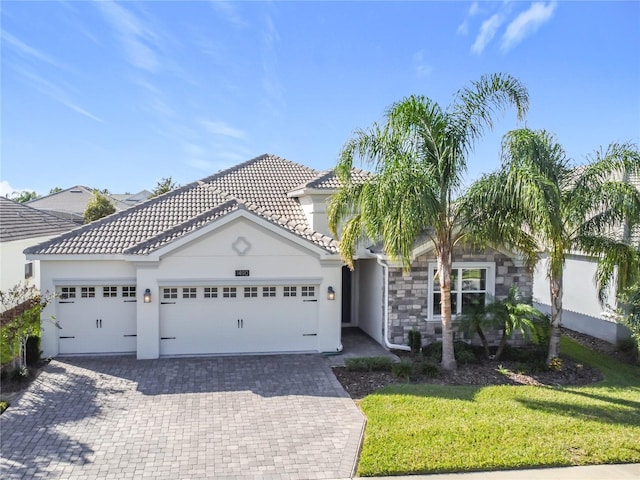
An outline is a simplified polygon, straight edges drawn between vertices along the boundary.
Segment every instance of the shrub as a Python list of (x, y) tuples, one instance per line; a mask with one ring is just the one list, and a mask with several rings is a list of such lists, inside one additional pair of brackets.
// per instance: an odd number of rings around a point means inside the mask
[[(472, 347), (466, 343), (461, 341), (456, 341), (454, 344), (454, 352), (456, 360), (461, 364), (474, 363), (478, 361)], [(423, 352), (424, 356), (435, 363), (440, 363), (442, 360), (442, 342), (434, 342), (424, 347)]]
[(401, 361), (393, 364), (391, 370), (394, 376), (401, 378), (405, 378), (408, 381), (410, 378), (413, 371), (413, 364), (409, 360), (403, 359)]
[(470, 364), (478, 362), (477, 358), (473, 350), (465, 348), (461, 348), (456, 351), (454, 346), (455, 355), (456, 359), (459, 364)]
[(0, 401), (0, 414), (2, 414), (9, 406), (8, 402)]
[(627, 355), (635, 354), (637, 351), (636, 343), (634, 339), (629, 337), (619, 341), (617, 347), (620, 352)]
[(558, 372), (562, 370), (563, 366), (563, 362), (561, 358), (557, 357), (554, 357), (548, 364), (548, 368), (551, 370), (556, 371)]
[(11, 380), (18, 381), (24, 380), (30, 376), (30, 372), (28, 368), (25, 366), (21, 367), (19, 367), (14, 369), (10, 371), (9, 377)]
[(419, 373), (427, 376), (431, 378), (438, 378), (441, 376), (441, 372), (439, 366), (429, 362), (424, 362), (416, 364), (416, 369)]
[(354, 358), (349, 358), (345, 359), (345, 366), (347, 370), (354, 371), (368, 372), (375, 371), (391, 371), (392, 365), (392, 360), (387, 357), (358, 357)]
[(420, 331), (416, 329), (412, 329), (408, 334), (409, 346), (413, 354), (418, 354), (422, 347), (422, 336)]

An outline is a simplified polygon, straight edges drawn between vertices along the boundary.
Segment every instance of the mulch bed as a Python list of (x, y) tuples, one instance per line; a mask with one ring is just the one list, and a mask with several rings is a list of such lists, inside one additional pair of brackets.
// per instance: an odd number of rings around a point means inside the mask
[[(424, 375), (413, 376), (408, 383), (417, 384), (465, 385), (476, 386), (505, 385), (569, 386), (578, 386), (592, 383), (602, 380), (603, 376), (599, 370), (576, 362), (568, 357), (561, 356), (563, 362), (561, 371), (547, 371), (531, 374), (525, 374), (515, 373), (521, 365), (517, 362), (499, 360), (499, 361), (486, 360), (479, 364), (459, 365), (457, 370), (452, 372), (443, 372), (440, 378), (434, 378)], [(406, 380), (395, 376), (389, 372), (356, 372), (350, 371), (343, 367), (336, 367), (332, 370), (342, 385), (353, 399), (360, 399), (387, 385), (400, 384), (407, 384)], [(615, 346), (607, 342), (576, 332), (563, 329), (562, 334), (572, 338), (590, 349), (624, 362), (631, 363), (632, 359), (617, 350)], [(393, 352), (402, 357), (410, 357), (409, 352), (399, 351)], [(506, 376), (498, 371), (499, 365), (510, 371)]]

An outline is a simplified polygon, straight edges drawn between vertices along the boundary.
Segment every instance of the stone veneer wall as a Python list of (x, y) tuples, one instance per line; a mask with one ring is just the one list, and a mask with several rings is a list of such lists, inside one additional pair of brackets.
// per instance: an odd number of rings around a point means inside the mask
[[(436, 261), (434, 254), (424, 254), (416, 258), (408, 275), (403, 274), (402, 268), (389, 266), (389, 341), (395, 344), (408, 345), (408, 332), (417, 327), (421, 331), (424, 345), (441, 340), (441, 321), (426, 321), (428, 310), (428, 302), (433, 300), (428, 298), (428, 264)], [(517, 284), (525, 297), (532, 297), (533, 278), (523, 265), (518, 267), (510, 257), (491, 249), (481, 252), (466, 247), (454, 249), (453, 262), (495, 262), (495, 295), (499, 300), (507, 297), (511, 285)], [(497, 330), (485, 333), (490, 344), (497, 344), (502, 332)], [(454, 330), (457, 339), (471, 340), (474, 345), (480, 341), (475, 333), (471, 339), (462, 337), (458, 332), (454, 321)]]

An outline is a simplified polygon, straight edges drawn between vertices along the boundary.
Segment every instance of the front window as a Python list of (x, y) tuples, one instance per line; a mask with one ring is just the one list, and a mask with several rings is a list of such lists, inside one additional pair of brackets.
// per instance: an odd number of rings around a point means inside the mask
[[(480, 266), (472, 265), (467, 266), (461, 265), (452, 267), (451, 278), (451, 307), (452, 315), (456, 315), (467, 313), (469, 307), (479, 303), (484, 305), (487, 301), (487, 294), (493, 294), (492, 288), (493, 282), (489, 281), (494, 270), (492, 265), (484, 265)], [(431, 303), (429, 310), (431, 314), (429, 318), (439, 317), (441, 312), (441, 296), (440, 283), (435, 265), (431, 265), (431, 276), (432, 281), (431, 290), (432, 305)]]

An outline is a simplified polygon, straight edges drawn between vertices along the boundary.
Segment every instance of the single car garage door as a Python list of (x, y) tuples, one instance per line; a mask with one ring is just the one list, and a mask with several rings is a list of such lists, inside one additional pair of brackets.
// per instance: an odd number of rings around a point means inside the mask
[(193, 354), (313, 351), (317, 350), (318, 300), (319, 285), (279, 285), (275, 283), (271, 285), (184, 286), (169, 286), (160, 288), (160, 355), (189, 355)]
[(107, 286), (66, 286), (58, 287), (58, 293), (56, 319), (62, 328), (59, 332), (59, 354), (105, 353), (127, 353), (136, 351), (136, 285), (109, 285)]

